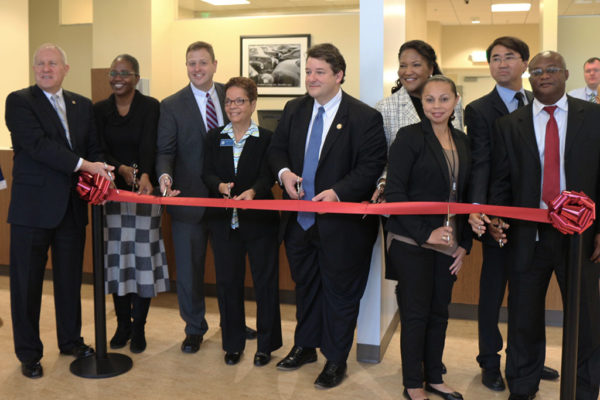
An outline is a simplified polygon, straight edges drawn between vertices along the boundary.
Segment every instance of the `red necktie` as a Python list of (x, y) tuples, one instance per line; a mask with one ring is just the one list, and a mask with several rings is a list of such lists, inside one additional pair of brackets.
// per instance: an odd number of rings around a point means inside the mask
[(218, 120), (216, 112), (215, 106), (210, 95), (211, 94), (207, 92), (206, 97), (207, 95), (206, 112), (206, 121), (207, 129), (210, 130), (217, 127), (218, 125)]
[(558, 106), (548, 106), (543, 108), (549, 115), (549, 119), (546, 126), (543, 177), (542, 200), (547, 204), (553, 200), (560, 192), (560, 164), (559, 141), (558, 126), (554, 116), (554, 112)]

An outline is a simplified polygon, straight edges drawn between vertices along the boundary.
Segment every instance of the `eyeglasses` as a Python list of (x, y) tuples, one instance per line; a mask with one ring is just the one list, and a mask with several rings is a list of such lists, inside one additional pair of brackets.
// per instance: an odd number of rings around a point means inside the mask
[(233, 100), (225, 98), (224, 105), (226, 106), (230, 106), (234, 104), (238, 106), (242, 106), (245, 102), (249, 102), (251, 101), (247, 98), (237, 98)]
[(114, 78), (115, 77), (120, 76), (121, 78), (125, 78), (129, 76), (135, 76), (139, 75), (134, 72), (123, 70), (119, 71), (115, 70), (111, 70), (110, 72), (109, 70), (109, 76)]
[(509, 63), (516, 62), (516, 61), (521, 59), (521, 57), (514, 55), (510, 55), (510, 54), (503, 57), (498, 56), (494, 56), (490, 59), (490, 63), (497, 64), (501, 64), (502, 62)]
[(544, 72), (548, 74), (549, 75), (554, 75), (562, 71), (564, 71), (564, 69), (556, 67), (549, 67), (544, 69), (540, 68), (537, 68), (529, 71), (530, 76), (535, 77), (539, 77), (544, 74)]

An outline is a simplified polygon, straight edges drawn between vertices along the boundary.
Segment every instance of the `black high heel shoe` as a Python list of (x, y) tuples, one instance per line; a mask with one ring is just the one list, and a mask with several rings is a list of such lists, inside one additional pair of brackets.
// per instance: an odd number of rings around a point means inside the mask
[[(403, 394), (406, 399), (411, 400), (412, 400), (412, 399), (407, 390), (407, 388), (404, 388)], [(426, 400), (430, 400), (427, 398), (423, 399)]]
[(425, 390), (429, 392), (433, 393), (441, 397), (446, 400), (464, 400), (462, 394), (458, 392), (443, 392), (434, 388), (430, 384), (426, 384)]

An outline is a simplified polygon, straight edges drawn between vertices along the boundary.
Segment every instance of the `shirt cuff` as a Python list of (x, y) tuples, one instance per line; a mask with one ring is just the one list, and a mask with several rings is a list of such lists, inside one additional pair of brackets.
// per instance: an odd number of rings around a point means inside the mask
[(80, 169), (83, 162), (83, 158), (79, 158), (78, 162), (75, 169), (74, 168), (74, 172), (80, 171), (78, 170)]
[(281, 178), (281, 175), (284, 173), (282, 172), (291, 171), (289, 168), (285, 167), (286, 168), (282, 168), (278, 173), (278, 180), (281, 186), (282, 185), (283, 185)]
[(172, 178), (169, 174), (165, 173), (163, 173), (163, 175), (162, 173), (158, 179), (159, 186), (160, 184), (160, 183), (163, 177), (166, 176), (171, 181), (171, 185), (173, 183), (173, 179)]

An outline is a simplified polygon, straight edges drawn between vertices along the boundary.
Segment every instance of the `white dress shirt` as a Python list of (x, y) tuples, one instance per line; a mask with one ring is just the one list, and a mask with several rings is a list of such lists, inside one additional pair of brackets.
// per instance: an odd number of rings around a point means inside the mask
[[(544, 159), (546, 126), (550, 118), (548, 113), (542, 109), (547, 106), (543, 104), (536, 99), (533, 100), (533, 118), (535, 133), (541, 166), (540, 205), (540, 209), (547, 209), (547, 206), (542, 199), (543, 181)], [(566, 189), (566, 178), (564, 168), (564, 156), (565, 150), (568, 107), (567, 96), (565, 94), (554, 104), (558, 107), (554, 112), (554, 117), (558, 126), (559, 137), (560, 181), (560, 192)]]

